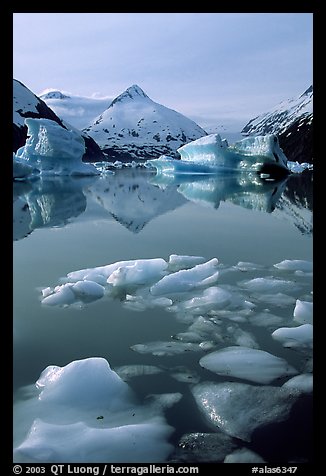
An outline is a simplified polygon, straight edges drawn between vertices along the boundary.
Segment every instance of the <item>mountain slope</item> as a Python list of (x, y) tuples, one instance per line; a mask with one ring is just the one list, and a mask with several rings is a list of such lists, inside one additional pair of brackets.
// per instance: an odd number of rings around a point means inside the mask
[[(25, 118), (44, 118), (52, 120), (57, 123), (62, 127), (66, 129), (71, 129), (70, 125), (61, 120), (48, 106), (44, 101), (37, 96), (21, 82), (15, 79), (13, 81), (13, 151), (15, 152), (26, 143), (27, 135), (27, 127), (24, 123)], [(86, 151), (83, 157), (83, 161), (95, 161), (102, 160), (104, 157), (103, 153), (93, 139), (83, 132), (79, 131), (85, 142)]]
[(69, 95), (57, 90), (48, 90), (48, 91), (40, 94), (39, 97), (61, 118), (75, 127), (81, 130), (93, 122), (112, 102), (113, 98), (91, 98), (73, 95), (69, 94)]
[(123, 160), (156, 158), (163, 154), (175, 155), (178, 147), (207, 134), (201, 127), (191, 120), (179, 113), (155, 102), (149, 98), (139, 86), (133, 85), (112, 101), (109, 107), (88, 127), (84, 129), (100, 146), (103, 151), (108, 155), (109, 160)]
[(281, 102), (270, 111), (259, 116), (253, 119), (242, 129), (242, 133), (248, 135), (263, 135), (273, 133), (278, 135), (280, 146), (284, 152), (288, 160), (301, 163), (306, 162), (313, 163), (313, 87), (311, 86), (302, 94), (296, 98)]
[(311, 85), (305, 92), (298, 97), (283, 101), (277, 105), (269, 112), (262, 114), (248, 122), (244, 127), (241, 132), (248, 135), (271, 134), (271, 133), (280, 134), (286, 130), (294, 121), (305, 115), (311, 115), (313, 112), (313, 88)]

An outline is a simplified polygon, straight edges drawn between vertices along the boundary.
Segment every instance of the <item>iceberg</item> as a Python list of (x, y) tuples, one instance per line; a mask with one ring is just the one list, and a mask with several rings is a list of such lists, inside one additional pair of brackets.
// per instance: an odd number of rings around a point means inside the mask
[(313, 303), (311, 302), (301, 300), (297, 299), (295, 304), (295, 308), (293, 314), (294, 318), (293, 320), (300, 323), (301, 324), (312, 324), (313, 322)]
[(164, 462), (174, 448), (168, 441), (173, 431), (172, 427), (167, 424), (163, 412), (164, 408), (176, 402), (176, 398), (170, 399), (164, 406), (164, 394), (159, 405), (155, 399), (147, 399), (146, 404), (140, 404), (128, 384), (121, 379), (104, 358), (93, 357), (71, 362), (63, 367), (53, 365), (46, 368), (42, 373), (33, 392), (27, 387), (29, 397), (15, 404), (14, 411), (15, 422), (14, 447), (14, 461), (18, 463), (39, 463), (68, 462), (78, 463), (121, 462), (137, 463), (152, 462)]
[(28, 166), (33, 169), (29, 171), (37, 170), (42, 175), (99, 175), (99, 172), (94, 165), (85, 163), (82, 160), (85, 150), (85, 143), (83, 138), (74, 130), (68, 130), (62, 127), (52, 120), (46, 119), (41, 119), (25, 118), (25, 124), (28, 129), (28, 138), (25, 145), (17, 150), (14, 160), (14, 175), (18, 176), (22, 174), (27, 177)]
[(224, 463), (252, 463), (250, 464), (257, 463), (265, 463), (266, 461), (260, 456), (256, 453), (252, 451), (247, 448), (242, 448), (236, 450), (232, 453), (226, 456), (224, 460)]
[(177, 150), (181, 157), (181, 160), (175, 160), (163, 155), (159, 159), (147, 161), (149, 164), (157, 168), (158, 174), (166, 174), (171, 175), (180, 173), (199, 174), (204, 174), (226, 172), (253, 172), (262, 173), (268, 175), (283, 175), (289, 173), (287, 165), (287, 159), (279, 145), (277, 136), (273, 134), (245, 138), (229, 146), (226, 140), (222, 140), (219, 134), (210, 134), (189, 143), (181, 147)]

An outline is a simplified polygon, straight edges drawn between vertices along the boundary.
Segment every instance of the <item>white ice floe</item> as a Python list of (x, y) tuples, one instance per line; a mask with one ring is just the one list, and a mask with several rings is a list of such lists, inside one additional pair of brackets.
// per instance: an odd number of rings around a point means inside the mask
[(281, 342), (284, 347), (295, 348), (313, 348), (313, 326), (310, 324), (304, 324), (297, 327), (284, 327), (277, 329), (272, 333), (272, 337), (276, 340)]
[(284, 388), (293, 388), (298, 390), (303, 393), (312, 393), (313, 391), (313, 375), (310, 373), (306, 373), (308, 374), (304, 374), (298, 375), (290, 379), (286, 382), (283, 385)]
[(184, 269), (168, 275), (164, 277), (150, 288), (150, 292), (155, 296), (162, 295), (168, 295), (190, 291), (190, 290), (203, 287), (207, 287), (216, 283), (218, 278), (219, 273), (217, 269), (218, 263), (217, 258), (213, 258), (205, 263), (197, 265), (190, 269)]
[(135, 260), (134, 263), (130, 264), (121, 265), (111, 273), (106, 281), (114, 286), (144, 285), (149, 283), (158, 281), (165, 273), (167, 266), (166, 261), (160, 258), (155, 259), (141, 260)]
[(236, 269), (240, 271), (252, 271), (264, 269), (262, 265), (250, 262), (244, 262), (240, 261), (233, 267)]
[(97, 175), (100, 173), (93, 164), (83, 163), (82, 158), (85, 152), (85, 143), (80, 133), (73, 130), (68, 130), (62, 127), (52, 120), (46, 119), (25, 118), (25, 124), (28, 129), (28, 138), (25, 145), (16, 151), (14, 172), (17, 171), (18, 164), (30, 166), (34, 169), (38, 170), (41, 175)]
[(198, 264), (201, 264), (205, 262), (205, 258), (200, 256), (179, 255), (173, 254), (169, 256), (168, 269), (171, 272), (175, 272), (184, 269), (190, 268)]
[(128, 462), (132, 463), (165, 461), (173, 447), (167, 442), (173, 430), (166, 422), (162, 409), (164, 405), (156, 402), (138, 403), (131, 389), (110, 367), (107, 361), (101, 358), (90, 358), (69, 363), (66, 367), (51, 366), (45, 369), (37, 383), (39, 394), (15, 404), (14, 462), (32, 463), (71, 462), (77, 463), (92, 462)]
[(286, 259), (274, 265), (274, 267), (275, 267), (282, 270), (295, 271), (302, 271), (306, 273), (309, 273), (313, 271), (313, 265), (312, 261), (300, 260), (290, 260)]
[(50, 306), (59, 305), (63, 306), (78, 302), (87, 303), (92, 302), (103, 297), (105, 290), (103, 286), (93, 281), (86, 280), (82, 280), (75, 283), (68, 283), (55, 287), (52, 294), (49, 288), (42, 289), (42, 294), (46, 296), (43, 298), (42, 303)]
[(295, 308), (293, 314), (294, 317), (294, 321), (298, 322), (302, 324), (312, 324), (313, 322), (313, 303), (311, 302), (300, 300), (298, 300), (300, 299), (296, 300)]
[(264, 384), (267, 384), (278, 378), (288, 375), (296, 375), (298, 372), (282, 358), (277, 357), (265, 351), (239, 346), (231, 346), (208, 354), (201, 358), (199, 362), (201, 366), (219, 375), (229, 376)]
[(252, 451), (247, 448), (241, 448), (236, 450), (232, 453), (226, 456), (224, 460), (224, 463), (252, 463), (250, 464), (258, 463), (262, 463), (266, 462), (263, 458), (256, 453)]
[(274, 423), (286, 420), (290, 413), (292, 406), (300, 394), (299, 390), (289, 388), (270, 386), (258, 386), (241, 383), (230, 382), (222, 383), (205, 382), (195, 385), (192, 389), (193, 395), (198, 406), (205, 418), (211, 425), (219, 428), (227, 434), (245, 441), (250, 441), (252, 433), (255, 429), (270, 423)]

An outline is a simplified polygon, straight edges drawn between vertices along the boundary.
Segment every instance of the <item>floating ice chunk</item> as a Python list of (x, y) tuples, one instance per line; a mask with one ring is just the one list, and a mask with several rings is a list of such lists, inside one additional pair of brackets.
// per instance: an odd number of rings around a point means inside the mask
[(131, 365), (128, 365), (117, 367), (116, 366), (115, 370), (120, 377), (125, 381), (135, 377), (159, 374), (163, 372), (163, 370), (156, 366), (150, 365), (146, 365), (135, 364)]
[(28, 138), (25, 145), (19, 149), (16, 154), (16, 159), (20, 162), (39, 170), (42, 175), (98, 175), (99, 172), (94, 165), (82, 162), (82, 157), (85, 151), (85, 144), (84, 140), (80, 134), (73, 130), (68, 130), (62, 127), (52, 120), (46, 119), (25, 118), (25, 124), (28, 129)]
[(169, 256), (168, 269), (170, 272), (174, 272), (178, 271), (182, 269), (187, 269), (192, 267), (198, 264), (201, 264), (205, 262), (205, 258), (200, 256), (179, 255), (173, 254)]
[(236, 269), (242, 271), (251, 271), (263, 269), (263, 267), (262, 265), (250, 262), (244, 262), (240, 261), (233, 267)]
[(272, 337), (276, 340), (280, 341), (284, 347), (297, 348), (303, 347), (312, 348), (313, 346), (313, 326), (310, 324), (304, 324), (297, 327), (284, 327), (277, 329), (272, 333)]
[(93, 281), (83, 280), (85, 281), (79, 281), (75, 283), (67, 283), (63, 285), (56, 287), (51, 293), (51, 288), (47, 288), (42, 291), (43, 296), (45, 291), (45, 296), (41, 303), (48, 305), (67, 305), (72, 304), (76, 302), (82, 302), (86, 303), (94, 301), (103, 297), (104, 293), (104, 287)]
[(187, 352), (193, 351), (197, 351), (201, 350), (198, 344), (192, 343), (179, 342), (169, 341), (150, 342), (145, 344), (136, 344), (131, 346), (131, 349), (139, 353), (144, 354), (149, 353), (156, 356), (170, 356)]
[(200, 314), (212, 309), (221, 309), (227, 306), (231, 302), (233, 297), (231, 293), (227, 291), (220, 287), (214, 286), (204, 290), (201, 296), (191, 298), (191, 299), (183, 302), (182, 305), (183, 308), (192, 312), (196, 310)]
[(70, 283), (66, 283), (66, 284), (59, 286), (56, 287), (53, 293), (54, 294), (49, 294), (43, 299), (41, 300), (42, 304), (53, 306), (59, 305), (63, 306), (64, 305), (68, 305), (73, 303), (76, 301), (76, 297), (74, 293), (71, 288), (72, 284)]
[(110, 367), (109, 363), (103, 358), (90, 358), (71, 362), (64, 367), (54, 366), (50, 366), (45, 369), (36, 383), (36, 387), (41, 389), (39, 400), (46, 401), (54, 401), (57, 403), (63, 402), (65, 404), (73, 405), (78, 402), (78, 406), (95, 407), (102, 404), (103, 400), (107, 401), (106, 405), (110, 408), (116, 410), (124, 408), (131, 400), (132, 393), (129, 387)]
[(98, 299), (102, 298), (105, 290), (103, 286), (93, 281), (86, 280), (82, 280), (72, 284), (71, 289), (74, 293), (77, 299), (79, 299), (83, 302), (91, 302)]
[(300, 323), (303, 324), (312, 324), (313, 318), (313, 304), (312, 302), (304, 301), (297, 299), (293, 315), (295, 321)]
[(155, 258), (157, 259), (137, 260), (132, 264), (120, 266), (111, 273), (107, 280), (108, 283), (114, 286), (119, 286), (142, 285), (157, 281), (165, 274), (164, 272), (167, 267), (166, 261), (161, 258)]
[(81, 422), (71, 424), (59, 425), (52, 423), (47, 423), (37, 418), (33, 423), (30, 433), (23, 443), (14, 450), (14, 462), (55, 463), (64, 461), (70, 463), (102, 463), (106, 462), (123, 463), (136, 463), (164, 461), (171, 451), (171, 445), (166, 442), (172, 431), (159, 419), (135, 425), (132, 424), (114, 428), (98, 428), (90, 427)]
[(305, 374), (298, 375), (290, 379), (282, 385), (284, 386), (282, 387), (289, 388), (293, 388), (298, 390), (303, 393), (312, 393), (313, 391), (313, 375), (309, 373)]
[(52, 294), (53, 293), (53, 289), (50, 287), (45, 287), (47, 288), (43, 288), (41, 291), (43, 298), (44, 298)]
[(216, 257), (205, 263), (197, 265), (191, 269), (181, 270), (163, 277), (163, 278), (151, 287), (150, 290), (153, 295), (158, 295), (180, 293), (189, 291), (196, 288), (205, 287), (216, 283), (219, 274), (217, 270), (218, 262)]
[(257, 386), (241, 383), (230, 382), (220, 383), (205, 382), (195, 385), (192, 389), (193, 395), (199, 408), (203, 413), (205, 417), (212, 425), (217, 427), (227, 434), (246, 441), (250, 441), (253, 431), (261, 426), (286, 420), (291, 410), (293, 404), (301, 393), (296, 390), (288, 388), (268, 386)]
[(165, 409), (170, 408), (180, 401), (182, 399), (183, 395), (179, 392), (174, 392), (176, 393), (155, 394), (151, 394), (146, 397), (146, 399), (150, 400), (151, 404), (153, 408)]
[(71, 362), (64, 367), (50, 366), (43, 371), (37, 383), (39, 395), (34, 395), (15, 404), (14, 462), (58, 462), (62, 461), (73, 462), (146, 462), (164, 461), (173, 449), (168, 440), (173, 430), (166, 422), (162, 412), (164, 405), (156, 402), (139, 405), (130, 387), (110, 367), (107, 361), (101, 358), (90, 358)]
[(305, 272), (312, 272), (313, 270), (313, 264), (311, 261), (299, 260), (290, 260), (286, 259), (274, 265), (277, 268), (283, 270), (295, 271), (299, 270)]
[(275, 356), (265, 351), (239, 346), (232, 346), (211, 353), (201, 358), (199, 362), (201, 366), (219, 375), (235, 377), (263, 384), (267, 384), (278, 378), (288, 375), (294, 375), (298, 372), (283, 359)]
[(174, 460), (181, 462), (201, 462), (205, 463), (222, 462), (225, 456), (236, 447), (236, 445), (231, 437), (221, 432), (215, 433), (190, 433), (183, 435), (179, 441)]
[(259, 277), (261, 278), (256, 278), (239, 283), (240, 286), (246, 289), (251, 292), (266, 292), (270, 295), (271, 291), (274, 293), (281, 292), (285, 293), (288, 292), (292, 292), (296, 291), (301, 288), (292, 281), (273, 278), (269, 278)]
[(232, 453), (226, 456), (223, 463), (262, 463), (266, 462), (263, 458), (256, 453), (252, 451), (247, 448), (241, 448), (236, 450)]
[(178, 151), (181, 156), (181, 162), (191, 162), (198, 165), (209, 165), (225, 169), (236, 170), (251, 170), (260, 171), (268, 166), (287, 170), (287, 159), (279, 145), (277, 136), (272, 134), (263, 136), (248, 137), (229, 146), (221, 140), (220, 134), (210, 134), (189, 143), (179, 148)]
[(166, 261), (161, 258), (155, 258), (153, 259), (144, 259), (120, 261), (110, 264), (92, 268), (87, 268), (71, 272), (67, 274), (67, 278), (71, 281), (77, 281), (86, 279), (98, 282), (99, 284), (103, 284), (102, 280), (105, 278), (105, 283), (113, 273), (120, 268), (134, 267), (131, 276), (131, 278), (134, 271), (137, 276), (137, 272), (142, 274), (138, 276), (144, 278), (147, 272), (148, 278), (160, 270), (162, 271), (168, 267)]

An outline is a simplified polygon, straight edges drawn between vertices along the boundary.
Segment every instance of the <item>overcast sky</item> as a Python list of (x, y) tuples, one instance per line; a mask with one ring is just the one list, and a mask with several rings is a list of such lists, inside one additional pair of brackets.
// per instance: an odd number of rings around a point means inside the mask
[(268, 110), (282, 100), (299, 95), (312, 84), (313, 13), (13, 13), (13, 75), (37, 95), (49, 87), (84, 96), (116, 96), (133, 84), (138, 84), (151, 99), (190, 117), (203, 127), (223, 124), (238, 131), (253, 117)]

